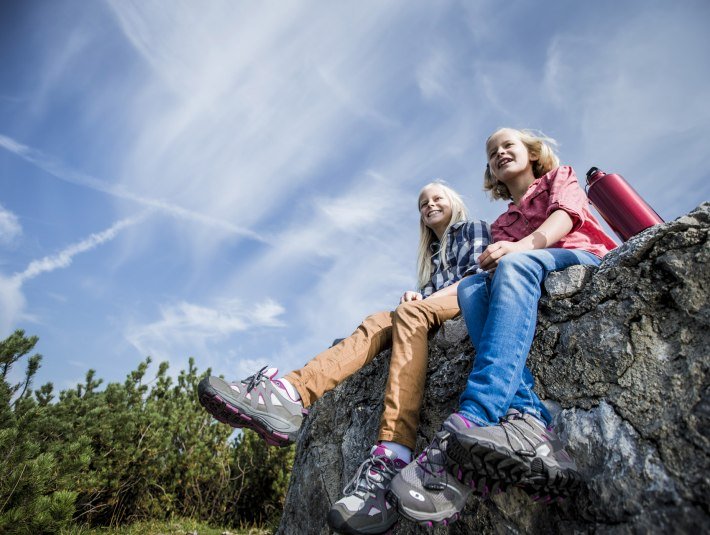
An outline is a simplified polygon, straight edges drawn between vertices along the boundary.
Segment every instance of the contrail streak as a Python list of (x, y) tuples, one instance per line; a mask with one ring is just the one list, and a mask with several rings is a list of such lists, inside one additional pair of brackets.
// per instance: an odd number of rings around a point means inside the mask
[(78, 254), (89, 251), (104, 243), (112, 240), (124, 229), (140, 222), (148, 215), (148, 211), (133, 217), (120, 220), (107, 229), (98, 233), (94, 233), (79, 242), (70, 245), (58, 253), (53, 255), (46, 256), (38, 260), (32, 261), (24, 271), (14, 275), (13, 279), (21, 285), (26, 281), (44, 273), (52, 271), (56, 269), (68, 267), (72, 262), (73, 258)]
[(116, 197), (132, 201), (148, 207), (155, 208), (162, 212), (181, 219), (190, 220), (221, 229), (233, 234), (244, 236), (265, 243), (266, 239), (252, 230), (235, 225), (230, 222), (194, 211), (164, 200), (144, 197), (135, 194), (118, 185), (109, 184), (93, 177), (68, 168), (59, 161), (37, 150), (22, 144), (0, 133), (0, 147), (20, 157), (59, 179), (69, 183), (89, 188)]

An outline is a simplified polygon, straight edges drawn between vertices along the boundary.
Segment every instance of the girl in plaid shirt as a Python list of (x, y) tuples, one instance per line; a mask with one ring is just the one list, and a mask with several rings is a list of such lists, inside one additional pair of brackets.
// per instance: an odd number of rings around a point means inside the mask
[(368, 363), (381, 351), (391, 346), (392, 351), (378, 440), (344, 491), (345, 496), (332, 506), (327, 520), (335, 531), (351, 533), (385, 533), (398, 519), (397, 509), (386, 497), (392, 477), (410, 461), (415, 442), (426, 375), (428, 354), (428, 332), (458, 315), (457, 287), (462, 278), (479, 270), (476, 260), (490, 242), (489, 224), (479, 220), (469, 220), (460, 196), (442, 182), (434, 182), (425, 186), (419, 194), (420, 238), (418, 257), (419, 291), (405, 291), (396, 310), (369, 315), (352, 335), (315, 357), (302, 368), (276, 380), (277, 370), (264, 368), (252, 377), (229, 384), (217, 377), (208, 377), (199, 386), (199, 398), (204, 407), (219, 420), (235, 427), (248, 427), (260, 434), (271, 445), (284, 446), (296, 440), (307, 407)]

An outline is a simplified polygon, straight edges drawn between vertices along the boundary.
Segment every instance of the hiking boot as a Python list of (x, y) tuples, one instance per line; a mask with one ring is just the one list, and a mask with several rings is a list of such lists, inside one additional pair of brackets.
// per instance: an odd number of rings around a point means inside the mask
[(485, 427), (469, 426), (457, 426), (457, 430), (452, 435), (448, 450), (449, 469), (461, 470), (465, 475), (467, 471), (477, 474), (485, 474), (489, 479), (491, 488), (505, 489), (511, 485), (518, 485), (534, 498), (539, 498), (545, 501), (570, 495), (582, 484), (574, 461), (565, 450), (561, 441), (554, 431), (534, 416), (511, 409), (501, 420), (499, 424)]
[(219, 421), (237, 427), (249, 428), (257, 432), (269, 445), (286, 446), (295, 441), (303, 419), (303, 415), (307, 413), (300, 402), (292, 399), (278, 381), (273, 379), (277, 373), (277, 369), (264, 367), (256, 374), (240, 382), (228, 383), (220, 378), (213, 376), (203, 379), (198, 386), (198, 396), (203, 407)]
[(404, 461), (396, 457), (395, 453), (380, 444), (372, 447), (369, 457), (361, 464), (354, 477), (343, 490), (344, 496), (331, 507), (327, 517), (328, 524), (335, 532), (353, 534), (378, 534), (387, 532), (398, 520), (397, 508), (386, 497), (392, 478), (406, 465)]
[(461, 482), (447, 470), (446, 450), (451, 436), (450, 427), (445, 424), (437, 434), (428, 447), (393, 479), (391, 486), (391, 499), (396, 502), (400, 514), (408, 519), (428, 527), (436, 525), (447, 525), (458, 519), (473, 489)]
[(448, 445), (446, 462), (449, 472), (472, 490), (475, 494), (484, 498), (503, 492), (509, 487), (510, 483), (501, 479), (494, 470), (489, 470), (488, 466), (477, 458), (471, 459), (467, 452), (454, 443), (454, 438), (460, 433), (464, 434), (477, 426), (458, 413), (453, 413), (445, 420), (443, 427), (451, 432), (453, 436)]

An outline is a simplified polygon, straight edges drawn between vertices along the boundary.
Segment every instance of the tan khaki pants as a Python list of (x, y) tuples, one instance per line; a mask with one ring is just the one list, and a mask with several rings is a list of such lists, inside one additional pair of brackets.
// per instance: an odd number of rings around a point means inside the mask
[(293, 371), (284, 377), (298, 390), (305, 407), (309, 406), (327, 392), (368, 363), (379, 353), (391, 344), (392, 353), (378, 440), (393, 441), (414, 449), (420, 409), (425, 385), (428, 355), (428, 332), (459, 314), (457, 296), (449, 296), (409, 302), (400, 305), (393, 311), (376, 313), (367, 317), (354, 333), (336, 345), (319, 354), (299, 370)]

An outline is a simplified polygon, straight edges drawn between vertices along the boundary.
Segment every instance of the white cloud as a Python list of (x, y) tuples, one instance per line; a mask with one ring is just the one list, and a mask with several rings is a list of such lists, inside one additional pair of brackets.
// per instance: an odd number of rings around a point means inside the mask
[[(139, 133), (126, 148), (120, 180), (130, 191), (143, 191), (145, 196), (167, 198), (197, 212), (233, 222), (244, 228), (253, 228), (288, 207), (287, 200), (305, 189), (331, 186), (337, 177), (324, 175), (325, 165), (337, 154), (347, 153), (355, 126), (366, 132), (401, 128), (390, 112), (396, 98), (391, 90), (405, 66), (396, 66), (397, 50), (391, 44), (402, 46), (387, 31), (394, 20), (421, 17), (424, 8), (413, 6), (404, 16), (398, 5), (378, 4), (375, 10), (356, 4), (320, 5), (314, 10), (311, 3), (289, 2), (275, 6), (267, 4), (245, 7), (229, 2), (216, 2), (196, 11), (192, 3), (173, 3), (169, 22), (160, 3), (110, 3), (126, 39), (145, 60), (150, 69), (132, 81), (132, 96), (125, 115)], [(184, 237), (197, 258), (211, 258), (221, 245), (220, 239), (209, 239), (188, 229)]]
[[(100, 140), (77, 152), (69, 139), (56, 154), (86, 169), (110, 169), (101, 181), (3, 135), (0, 146), (65, 181), (101, 192), (116, 200), (116, 210), (135, 210), (134, 203), (175, 218), (175, 228), (148, 224), (121, 240), (121, 267), (140, 257), (141, 249), (186, 253), (169, 276), (182, 276), (171, 297), (143, 295), (146, 302), (168, 302), (149, 323), (124, 330), (140, 352), (165, 359), (195, 352), (218, 369), (248, 375), (270, 360), (300, 365), (336, 337), (349, 334), (365, 314), (394, 306), (403, 290), (413, 287), (417, 224), (414, 199), (419, 186), (439, 175), (469, 197), (472, 214), (492, 220), (505, 206), (485, 201), (480, 186), (484, 139), (495, 127), (507, 125), (537, 127), (561, 139), (564, 159), (598, 158), (597, 164), (608, 166), (672, 196), (699, 197), (710, 181), (685, 189), (666, 177), (698, 176), (707, 143), (707, 70), (690, 51), (708, 49), (705, 29), (687, 20), (693, 9), (670, 9), (667, 28), (651, 20), (654, 7), (610, 19), (602, 40), (595, 28), (584, 33), (583, 16), (535, 5), (445, 2), (255, 3), (174, 1), (167, 15), (163, 1), (108, 1), (121, 35), (106, 33), (105, 47), (93, 46), (93, 18), (79, 19), (70, 45), (65, 42), (42, 87), (45, 107), (53, 95), (80, 95), (82, 107), (70, 133), (83, 141), (89, 132), (103, 132)], [(18, 279), (0, 279), (0, 295), (18, 311), (25, 307)], [(27, 277), (66, 265), (72, 257), (54, 255), (35, 262)], [(543, 36), (527, 23), (531, 12), (540, 18), (562, 20)], [(104, 55), (110, 48), (121, 60), (107, 69)], [(240, 296), (245, 306), (214, 296)], [(76, 83), (74, 76), (93, 78), (93, 83)], [(255, 341), (264, 327), (269, 336)], [(684, 30), (695, 42), (683, 41)], [(241, 244), (243, 237), (260, 243)], [(547, 63), (541, 65), (549, 41)]]
[[(414, 261), (418, 228), (416, 197), (420, 184), (406, 194), (401, 185), (388, 177), (392, 169), (385, 174), (370, 172), (353, 179), (351, 187), (338, 196), (319, 196), (307, 202), (301, 210), (309, 216), (297, 218), (285, 225), (283, 232), (272, 240), (273, 245), (251, 264), (235, 274), (231, 283), (225, 284), (224, 292), (235, 294), (244, 293), (247, 281), (260, 280), (268, 292), (283, 292), (294, 300), (285, 318), (291, 328), (289, 338), (280, 348), (272, 341), (265, 343), (271, 353), (259, 362), (268, 362), (290, 369), (303, 365), (310, 358), (327, 347), (335, 337), (348, 336), (365, 316), (378, 310), (395, 308), (402, 292), (414, 285)], [(230, 360), (233, 367), (241, 360), (238, 353)]]
[(17, 322), (21, 317), (26, 304), (25, 298), (21, 290), (21, 281), (15, 277), (6, 277), (0, 274), (0, 339), (3, 339), (11, 333), (17, 326)]
[(426, 60), (416, 69), (416, 76), (420, 91), (426, 98), (437, 100), (441, 98), (447, 100), (451, 99), (450, 90), (448, 83), (453, 77), (453, 67), (449, 58), (443, 49), (437, 49), (432, 52)]
[(413, 214), (416, 222), (416, 200), (406, 204), (402, 202), (402, 189), (398, 183), (373, 171), (350, 180), (351, 186), (339, 196), (318, 196), (307, 202), (303, 209), (308, 217), (298, 217), (284, 225), (284, 230), (272, 238), (272, 246), (243, 271), (237, 275), (237, 280), (253, 280), (259, 274), (272, 273), (271, 280), (278, 280), (279, 276), (272, 269), (285, 267), (290, 270), (295, 266), (300, 266), (314, 257), (326, 257), (336, 262), (343, 260), (349, 262), (362, 261), (377, 253), (373, 249), (373, 242), (384, 237), (377, 245), (391, 252), (398, 249), (398, 244), (390, 244), (387, 233), (400, 231), (402, 214)]
[(129, 326), (125, 332), (125, 338), (143, 355), (150, 355), (161, 360), (170, 360), (181, 359), (184, 355), (175, 353), (188, 348), (192, 354), (208, 355), (212, 344), (226, 339), (233, 334), (251, 329), (280, 327), (284, 326), (279, 317), (286, 311), (281, 305), (272, 299), (266, 299), (251, 306), (238, 299), (219, 299), (208, 305), (185, 302), (163, 305), (160, 310), (160, 319), (147, 324)]
[(705, 149), (710, 143), (707, 126), (710, 122), (710, 85), (706, 66), (699, 68), (697, 50), (710, 50), (710, 36), (692, 10), (660, 9), (641, 10), (634, 18), (624, 21), (620, 32), (608, 27), (602, 40), (596, 30), (560, 34), (550, 44), (545, 70), (545, 87), (552, 103), (560, 112), (573, 115), (579, 120), (572, 131), (579, 139), (575, 156), (581, 160), (624, 175), (652, 206), (661, 207), (662, 215), (668, 218), (679, 216), (710, 196), (710, 187), (705, 170)]
[(41, 274), (59, 269), (68, 267), (72, 262), (74, 257), (81, 253), (87, 252), (107, 242), (112, 240), (124, 229), (128, 227), (133, 226), (141, 222), (147, 214), (144, 214), (130, 218), (123, 219), (117, 222), (107, 229), (101, 232), (92, 234), (83, 240), (67, 247), (55, 255), (51, 255), (31, 262), (25, 270), (15, 275), (20, 284)]
[(26, 269), (9, 277), (0, 274), (0, 333), (7, 332), (17, 327), (17, 322), (24, 320), (33, 320), (33, 317), (25, 313), (26, 300), (21, 289), (27, 281), (45, 273), (60, 269), (66, 268), (71, 265), (75, 256), (92, 250), (101, 245), (114, 239), (123, 230), (139, 223), (145, 219), (147, 212), (142, 214), (121, 220), (102, 232), (94, 233), (79, 242), (69, 245), (59, 252), (31, 262)]
[(250, 318), (253, 321), (254, 325), (261, 326), (279, 327), (285, 325), (277, 318), (282, 315), (285, 311), (284, 307), (272, 299), (268, 299), (263, 302), (257, 304), (251, 313)]
[(331, 72), (325, 66), (320, 66), (317, 70), (318, 74), (322, 80), (331, 91), (333, 96), (344, 105), (345, 109), (350, 111), (355, 115), (373, 121), (381, 126), (390, 127), (394, 127), (398, 125), (396, 121), (377, 110), (357, 96), (352, 90), (347, 87)]
[(11, 245), (22, 233), (22, 228), (16, 215), (0, 205), (0, 245)]
[(145, 197), (128, 191), (125, 187), (105, 182), (93, 177), (69, 168), (60, 161), (45, 154), (38, 150), (22, 144), (6, 136), (0, 134), (0, 146), (42, 169), (53, 176), (66, 182), (81, 186), (113, 196), (120, 199), (125, 199), (162, 212), (179, 219), (198, 222), (205, 225), (216, 228), (229, 234), (236, 234), (263, 241), (263, 238), (253, 231), (235, 225), (228, 221), (197, 212), (167, 201), (160, 199)]

